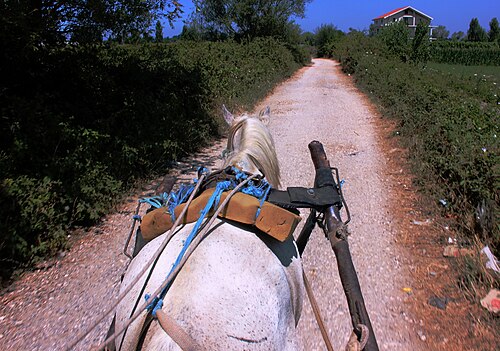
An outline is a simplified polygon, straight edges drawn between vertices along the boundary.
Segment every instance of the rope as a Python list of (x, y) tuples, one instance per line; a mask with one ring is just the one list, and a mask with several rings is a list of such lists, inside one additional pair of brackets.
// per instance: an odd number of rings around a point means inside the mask
[(306, 290), (309, 299), (314, 313), (315, 318), (319, 327), (321, 334), (326, 346), (328, 351), (334, 351), (333, 347), (330, 340), (323, 321), (320, 312), (317, 302), (314, 295), (310, 284), (307, 278), (304, 269), (303, 272), (303, 277)]
[[(194, 250), (205, 236), (213, 222), (217, 219), (217, 215), (222, 211), (229, 201), (231, 197), (252, 179), (258, 177), (260, 174), (254, 174), (239, 184), (231, 191), (223, 202), (218, 208), (207, 224), (199, 234), (195, 238), (182, 258), (179, 264), (172, 272), (168, 279), (162, 283), (162, 285), (150, 296), (158, 296), (167, 285), (170, 285)], [(96, 350), (101, 350), (110, 342), (115, 339), (132, 323), (137, 319), (150, 304), (146, 301), (141, 305), (120, 330), (116, 331), (113, 335), (109, 337), (96, 348)], [(188, 204), (174, 224), (174, 228), (183, 216), (188, 207)], [(145, 272), (153, 260), (149, 261), (144, 272), (141, 272), (140, 277)], [(201, 183), (202, 179), (200, 176), (200, 181), (198, 182), (196, 190)], [(191, 202), (194, 193), (193, 191), (188, 203)], [(138, 280), (138, 279), (129, 286), (132, 287)], [(172, 231), (172, 228), (169, 233), (169, 235)], [(113, 309), (118, 304), (117, 302)]]
[(169, 199), (170, 195), (164, 192), (161, 195), (144, 198), (139, 199), (140, 204), (141, 203), (146, 203), (153, 207), (158, 208), (162, 207), (163, 205), (169, 201)]
[[(179, 264), (186, 251), (193, 240), (193, 239), (197, 234), (205, 218), (209, 212), (212, 207), (217, 205), (220, 200), (221, 195), (223, 191), (228, 189), (231, 185), (231, 182), (227, 181), (217, 183), (215, 190), (207, 202), (204, 209), (200, 213), (199, 219), (196, 222), (191, 232), (188, 236), (184, 242), (183, 246), (174, 263), (170, 271), (167, 275), (166, 279), (168, 279), (170, 275), (175, 269)], [(153, 316), (157, 316), (156, 315), (155, 311), (162, 308), (161, 307), (163, 304), (163, 300), (170, 286), (171, 285), (167, 285), (161, 292), (160, 294), (153, 299), (147, 308), (149, 311), (153, 311)], [(146, 296), (146, 301), (150, 300), (148, 293)], [(159, 303), (161, 305), (158, 307)]]
[[(129, 292), (134, 285), (138, 282), (154, 261), (162, 252), (173, 236), (176, 230), (187, 210), (188, 206), (186, 206), (181, 213), (179, 217), (175, 222), (162, 243), (150, 260), (132, 282), (124, 290), (118, 297), (116, 301), (107, 309), (103, 315), (101, 315), (93, 325), (83, 333), (79, 334), (77, 338), (65, 350), (71, 350), (91, 332), (106, 316), (110, 314)], [(189, 198), (187, 203), (191, 202), (201, 185), (202, 181), (206, 175), (203, 174), (196, 185)], [(103, 344), (99, 349), (103, 349), (108, 342), (115, 339), (119, 334), (115, 333), (113, 338), (108, 338), (107, 342)]]

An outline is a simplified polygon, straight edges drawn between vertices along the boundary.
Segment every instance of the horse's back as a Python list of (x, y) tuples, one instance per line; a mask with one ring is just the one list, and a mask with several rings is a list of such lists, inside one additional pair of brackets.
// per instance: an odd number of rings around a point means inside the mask
[[(295, 348), (294, 329), (300, 315), (303, 294), (302, 269), (296, 248), (291, 239), (283, 243), (224, 222), (216, 221), (208, 237), (201, 242), (178, 275), (164, 300), (163, 310), (171, 317), (200, 345), (207, 349), (250, 350), (286, 350)], [(160, 257), (144, 291), (141, 291), (147, 273), (117, 308), (117, 324), (123, 324), (132, 311), (137, 299), (143, 302), (145, 293), (153, 293), (165, 279), (186, 238), (194, 224), (189, 224), (176, 234)], [(126, 287), (159, 247), (164, 234), (147, 245), (132, 262), (121, 286)], [(169, 337), (154, 323), (144, 342), (145, 349), (176, 350)], [(142, 327), (142, 317), (129, 328), (124, 343), (124, 350), (129, 345), (133, 348)]]

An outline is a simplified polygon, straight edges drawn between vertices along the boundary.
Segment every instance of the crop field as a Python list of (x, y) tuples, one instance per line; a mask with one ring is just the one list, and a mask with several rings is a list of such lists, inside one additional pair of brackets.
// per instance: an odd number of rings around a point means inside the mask
[(500, 84), (500, 67), (496, 66), (470, 66), (449, 64), (441, 63), (429, 62), (427, 65), (430, 70), (434, 70), (449, 74), (463, 78), (470, 78), (485, 79), (493, 83)]

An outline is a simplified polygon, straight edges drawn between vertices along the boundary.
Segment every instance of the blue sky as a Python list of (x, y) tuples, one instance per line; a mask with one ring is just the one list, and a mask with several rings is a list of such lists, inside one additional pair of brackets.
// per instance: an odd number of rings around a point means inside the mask
[[(420, 0), (410, 1), (386, 0), (382, 1), (372, 0), (314, 0), (307, 5), (305, 18), (296, 20), (303, 30), (312, 32), (322, 24), (333, 24), (343, 31), (347, 31), (351, 27), (359, 30), (368, 29), (372, 19), (392, 10), (409, 5), (419, 10), (433, 18), (432, 25), (445, 25), (451, 34), (457, 31), (467, 32), (470, 21), (473, 17), (477, 17), (482, 27), (489, 31), (489, 21), (494, 17), (500, 18), (500, 0)], [(180, 33), (183, 25), (182, 21), (177, 21), (174, 30), (165, 25), (164, 36), (172, 36)], [(190, 0), (179, 0), (184, 6), (185, 18), (195, 9)]]

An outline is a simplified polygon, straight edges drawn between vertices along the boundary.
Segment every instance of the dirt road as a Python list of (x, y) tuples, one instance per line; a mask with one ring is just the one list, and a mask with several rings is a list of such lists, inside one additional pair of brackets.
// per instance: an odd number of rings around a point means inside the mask
[[(401, 290), (405, 281), (405, 274), (401, 266), (401, 255), (395, 245), (396, 234), (387, 200), (391, 195), (390, 184), (386, 184), (386, 157), (378, 146), (374, 123), (377, 116), (373, 114), (363, 98), (340, 72), (332, 61), (315, 60), (312, 68), (305, 69), (293, 79), (279, 87), (264, 103), (274, 108), (271, 127), (277, 146), (277, 152), (280, 159), (284, 186), (311, 186), (314, 178), (314, 172), (307, 145), (311, 140), (318, 140), (323, 143), (331, 164), (339, 169), (345, 182), (343, 190), (352, 214), (350, 245), (354, 262), (380, 348), (384, 350), (414, 350), (419, 348), (410, 341), (416, 330), (404, 320), (407, 313), (402, 302), (404, 294)], [(320, 231), (315, 231), (305, 251), (303, 260), (306, 272), (309, 276), (332, 341), (336, 350), (343, 349), (351, 330), (349, 315), (332, 250)], [(307, 306), (299, 324), (299, 330), (306, 350), (325, 350), (310, 307)]]
[[(340, 72), (333, 61), (314, 60), (313, 65), (303, 69), (291, 79), (277, 88), (259, 107), (270, 106), (272, 111), (270, 128), (274, 136), (281, 165), (283, 186), (312, 186), (314, 174), (307, 146), (310, 141), (318, 140), (322, 142), (332, 165), (338, 167), (345, 182), (343, 189), (352, 213), (350, 245), (364, 295), (381, 350), (418, 350), (422, 344), (419, 336), (419, 324), (412, 321), (404, 301), (407, 295), (400, 289), (409, 284), (408, 274), (402, 264), (404, 254), (396, 243), (398, 235), (389, 200), (394, 198), (393, 189), (386, 165), (390, 156), (385, 154), (378, 144), (376, 122), (378, 116), (373, 113), (366, 101)], [(118, 212), (105, 218), (102, 224), (73, 239), (73, 247), (57, 259), (46, 263), (38, 271), (26, 273), (0, 297), (0, 350), (59, 350), (94, 321), (116, 296), (120, 276), (127, 260), (121, 253), (135, 205), (137, 194), (131, 196), (120, 208)], [(337, 351), (343, 349), (351, 330), (350, 321), (332, 250), (321, 232), (315, 231), (304, 255), (304, 265), (314, 290), (330, 336)], [(325, 350), (308, 301), (306, 301), (299, 325), (299, 331), (305, 350)], [(186, 160), (173, 172), (187, 180), (194, 177), (192, 172), (200, 162), (215, 167), (224, 142), (219, 142), (193, 159)], [(78, 348), (83, 350), (100, 341), (111, 319), (107, 318)]]

